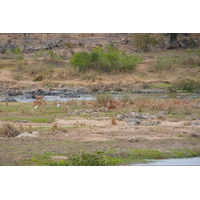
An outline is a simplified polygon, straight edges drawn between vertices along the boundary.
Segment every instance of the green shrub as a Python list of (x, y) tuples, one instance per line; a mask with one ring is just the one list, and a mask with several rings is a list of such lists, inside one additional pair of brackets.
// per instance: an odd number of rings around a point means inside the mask
[(127, 153), (127, 155), (134, 159), (161, 159), (165, 158), (164, 152), (163, 154), (162, 152), (155, 150), (151, 150), (151, 151), (143, 149), (139, 150), (140, 149), (136, 149), (132, 150), (133, 151)]
[(41, 75), (39, 75), (35, 77), (33, 81), (41, 81), (45, 78)]
[(200, 80), (197, 80), (194, 78), (187, 76), (188, 77), (178, 79), (173, 83), (173, 87), (177, 90), (186, 90), (192, 92), (196, 89), (200, 88)]
[(76, 53), (72, 58), (70, 61), (70, 64), (74, 66), (75, 67), (79, 68), (80, 71), (86, 71), (87, 67), (88, 69), (90, 59), (90, 55), (86, 52), (79, 52), (81, 53)]
[(114, 165), (118, 163), (119, 161), (119, 159), (116, 159), (106, 156), (104, 152), (100, 152), (88, 153), (82, 152), (81, 155), (75, 154), (71, 155), (67, 161), (66, 160), (66, 165), (71, 166), (103, 166)]
[(136, 66), (142, 62), (142, 59), (139, 57), (134, 56), (136, 55), (127, 55), (118, 50), (111, 46), (107, 46), (105, 49), (101, 48), (97, 48), (93, 49), (90, 53), (84, 52), (76, 53), (72, 58), (70, 61), (71, 66), (75, 68), (78, 68), (80, 72), (84, 72), (87, 70), (95, 70), (103, 72), (123, 72), (130, 71), (136, 67)]
[(177, 59), (173, 57), (169, 56), (161, 56), (163, 57), (158, 57), (155, 64), (155, 68), (158, 70), (168, 70), (173, 69), (173, 68), (175, 65), (177, 61)]
[(13, 51), (12, 49), (12, 53), (16, 55), (19, 55), (21, 51), (20, 47), (16, 47)]
[(154, 45), (158, 44), (158, 41), (152, 34), (148, 33), (137, 33), (132, 35), (132, 40), (135, 47), (139, 50), (148, 51), (150, 46), (150, 45)]
[(47, 57), (53, 61), (56, 61), (61, 60), (61, 57), (51, 50), (52, 51), (48, 51), (47, 56)]
[(35, 165), (52, 166), (108, 166), (115, 165), (121, 162), (121, 159), (115, 158), (106, 155), (104, 154), (106, 153), (97, 151), (98, 152), (89, 153), (83, 152), (79, 154), (71, 154), (67, 160), (53, 161), (51, 160), (50, 155), (52, 154), (47, 154), (43, 155), (37, 154), (32, 157), (30, 163)]

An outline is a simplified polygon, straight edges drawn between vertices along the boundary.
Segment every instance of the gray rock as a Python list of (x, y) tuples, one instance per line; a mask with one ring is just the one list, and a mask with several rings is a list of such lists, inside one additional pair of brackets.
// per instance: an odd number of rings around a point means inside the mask
[(168, 99), (168, 95), (165, 95), (161, 98), (165, 99)]
[(32, 134), (28, 132), (26, 132), (22, 133), (15, 137), (39, 137), (39, 135), (37, 131), (34, 131)]
[(39, 133), (37, 131), (33, 131), (32, 134), (32, 136), (37, 137), (39, 137)]
[(190, 38), (185, 38), (179, 41), (179, 42), (182, 47), (192, 47), (196, 46), (196, 44), (194, 40)]
[(137, 118), (133, 118), (131, 119), (126, 119), (123, 121), (128, 122), (137, 122), (135, 123), (140, 124), (141, 120)]
[(181, 47), (180, 46), (180, 45), (177, 41), (173, 41), (173, 42), (168, 44), (166, 48), (169, 49), (173, 49)]
[(35, 94), (38, 95), (44, 95), (44, 93), (45, 91), (41, 89), (37, 89), (39, 90), (35, 91)]
[(27, 99), (35, 99), (35, 95), (28, 95), (24, 98)]
[(158, 114), (153, 116), (155, 118), (153, 119), (162, 120), (166, 120), (166, 117), (162, 114)]
[(130, 139), (125, 140), (125, 142), (139, 142), (140, 140), (140, 138), (134, 137), (132, 138), (128, 138)]
[(131, 122), (133, 123), (128, 123), (129, 126), (133, 126), (138, 125), (140, 124), (136, 122)]
[(16, 137), (32, 137), (32, 134), (27, 132), (25, 132), (20, 134)]
[(184, 99), (182, 98), (184, 97), (180, 96), (175, 97), (178, 99)]
[(9, 96), (14, 96), (23, 95), (23, 92), (21, 91), (16, 90), (12, 91), (13, 90), (7, 92), (8, 97)]
[(200, 122), (194, 122), (190, 125), (193, 126), (200, 126)]
[(114, 91), (110, 91), (111, 94), (115, 95), (120, 94), (118, 92)]
[(144, 124), (146, 126), (153, 126), (157, 125), (161, 123), (160, 121), (150, 121)]
[(200, 109), (200, 106), (196, 105), (191, 105), (192, 108), (196, 109)]
[(18, 123), (29, 123), (29, 121), (25, 120), (16, 120), (13, 122)]
[(5, 98), (7, 99), (0, 101), (3, 102), (17, 102), (17, 100), (10, 98)]
[(59, 83), (58, 88), (65, 88), (67, 86), (64, 84), (60, 84)]
[(98, 113), (97, 112), (93, 112), (91, 115), (91, 117), (97, 117), (98, 115)]
[(122, 44), (126, 44), (130, 41), (126, 38), (121, 38), (120, 40)]

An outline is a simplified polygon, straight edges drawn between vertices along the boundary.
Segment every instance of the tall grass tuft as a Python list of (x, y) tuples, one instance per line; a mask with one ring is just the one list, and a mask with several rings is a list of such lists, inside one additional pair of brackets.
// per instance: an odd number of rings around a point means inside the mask
[(173, 84), (172, 83), (173, 87), (177, 90), (186, 90), (190, 92), (192, 92), (199, 88), (200, 88), (200, 80), (196, 80), (195, 78), (189, 76), (185, 76), (187, 77), (176, 79), (178, 80), (175, 80)]
[(24, 131), (24, 128), (22, 123), (20, 123), (19, 126), (19, 131), (22, 132)]
[(52, 126), (51, 130), (53, 131), (51, 132), (55, 132), (56, 131), (58, 127), (56, 123), (53, 123)]
[(103, 106), (106, 107), (108, 102), (109, 101), (113, 101), (114, 100), (114, 96), (112, 94), (108, 93), (104, 93), (100, 94), (97, 94), (96, 98), (97, 102), (98, 103)]
[(116, 117), (113, 117), (111, 120), (112, 125), (117, 125)]
[(174, 52), (169, 52), (167, 53), (163, 56), (159, 56), (156, 61), (153, 65), (156, 70), (171, 70), (178, 66), (184, 67), (186, 68), (199, 67), (200, 65), (200, 55), (199, 50), (192, 51), (188, 50), (189, 51), (181, 52), (174, 54)]
[(9, 123), (6, 123), (2, 125), (2, 129), (0, 130), (0, 134), (4, 137), (8, 138), (11, 137), (15, 137), (21, 133), (14, 127), (14, 126)]

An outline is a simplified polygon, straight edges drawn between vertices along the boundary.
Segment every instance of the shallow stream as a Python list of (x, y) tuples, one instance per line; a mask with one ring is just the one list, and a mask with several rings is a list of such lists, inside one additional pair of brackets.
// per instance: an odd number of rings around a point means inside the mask
[(153, 160), (148, 160), (148, 162), (146, 163), (136, 164), (132, 164), (129, 166), (200, 166), (200, 157), (195, 157), (193, 158), (189, 158), (173, 159), (169, 159)]
[[(133, 98), (141, 97), (148, 98), (146, 97), (155, 98), (159, 98), (161, 99), (166, 97), (170, 98), (179, 99), (189, 99), (198, 98), (200, 97), (200, 93), (172, 93), (167, 92), (163, 93), (143, 93), (137, 94), (139, 93), (132, 93), (127, 95), (129, 95)], [(66, 102), (72, 100), (72, 99), (77, 100), (95, 100), (97, 94), (95, 93), (90, 93), (86, 94), (80, 94), (80, 97), (78, 98), (69, 98), (71, 97), (64, 98), (59, 95), (60, 96), (44, 96), (44, 99), (47, 101), (55, 101)], [(0, 102), (4, 100), (7, 98), (15, 99), (17, 102), (21, 102), (25, 103), (27, 102), (31, 102), (35, 101), (35, 99), (27, 98), (27, 95), (9, 96), (2, 95), (1, 97), (0, 95)], [(118, 98), (125, 94), (121, 93), (123, 94), (116, 94), (116, 93), (112, 95), (117, 99)]]

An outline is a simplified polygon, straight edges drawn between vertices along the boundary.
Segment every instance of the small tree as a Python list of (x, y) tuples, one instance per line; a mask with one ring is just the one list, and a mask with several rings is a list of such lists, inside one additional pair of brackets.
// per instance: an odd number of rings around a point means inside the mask
[[(190, 36), (189, 35), (188, 33), (178, 33), (180, 34), (176, 33), (168, 33), (170, 34), (166, 34), (169, 35), (169, 40), (168, 44), (166, 48), (169, 49), (175, 49), (181, 47), (183, 46), (178, 42), (178, 35)], [(193, 41), (193, 46), (195, 44)]]
[(32, 34), (30, 33), (23, 33), (25, 42), (25, 45), (28, 45), (30, 35)]
[(148, 33), (136, 33), (138, 34), (133, 34), (132, 36), (132, 40), (135, 47), (139, 50), (148, 51), (150, 46), (150, 45), (154, 45), (158, 44), (158, 41), (152, 34)]

